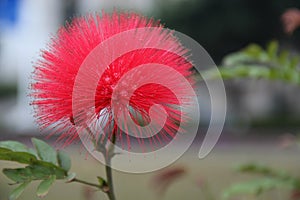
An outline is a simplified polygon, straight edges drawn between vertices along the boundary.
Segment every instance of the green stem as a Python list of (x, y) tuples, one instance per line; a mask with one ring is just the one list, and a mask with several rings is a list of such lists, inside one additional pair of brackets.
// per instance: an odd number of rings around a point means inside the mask
[(106, 159), (106, 168), (105, 166), (107, 179), (107, 184), (109, 188), (107, 194), (110, 200), (114, 200), (116, 199), (114, 194), (113, 181), (112, 175), (111, 160), (114, 155), (114, 146), (116, 138), (114, 133), (112, 136), (112, 142), (108, 148), (106, 155), (104, 155)]
[(99, 185), (96, 185), (92, 184), (82, 181), (80, 182), (91, 186), (92, 186), (100, 188), (103, 191), (107, 193), (109, 200), (114, 200), (116, 199), (114, 194), (113, 181), (112, 175), (111, 160), (114, 155), (114, 146), (116, 138), (114, 133), (113, 135), (112, 133), (111, 143), (106, 149), (105, 147), (107, 140), (105, 140), (101, 142), (101, 140), (97, 140), (94, 135), (90, 128), (87, 126), (85, 127), (95, 146), (96, 150), (103, 154), (103, 155), (105, 158), (106, 164), (105, 168), (106, 172), (106, 178), (107, 178), (106, 182), (107, 186), (106, 189), (108, 189), (104, 191), (104, 189), (99, 187)]
[(113, 186), (112, 171), (111, 167), (110, 166), (111, 163), (110, 162), (111, 159), (107, 159), (106, 162), (106, 166), (105, 170), (106, 168), (107, 184), (109, 189), (107, 193), (108, 196), (110, 200), (115, 200), (114, 190)]
[(98, 189), (100, 189), (104, 192), (107, 193), (108, 191), (108, 189), (106, 185), (101, 185), (103, 186), (96, 184), (92, 183), (82, 180), (75, 178), (70, 182), (75, 182), (90, 186), (95, 187)]

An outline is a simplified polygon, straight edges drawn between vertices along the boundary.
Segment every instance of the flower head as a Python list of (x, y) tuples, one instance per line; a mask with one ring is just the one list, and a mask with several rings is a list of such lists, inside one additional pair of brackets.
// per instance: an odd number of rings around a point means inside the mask
[[(69, 24), (59, 29), (57, 35), (53, 37), (47, 49), (42, 51), (41, 59), (36, 63), (33, 77), (32, 90), (33, 104), (35, 108), (35, 116), (42, 129), (52, 127), (53, 133), (61, 133), (59, 139), (63, 139), (67, 145), (78, 137), (78, 129), (74, 128), (76, 119), (82, 119), (89, 126), (91, 122), (95, 122), (93, 130), (99, 125), (110, 138), (114, 134), (119, 141), (125, 138), (128, 143), (130, 138), (124, 129), (128, 129), (126, 122), (129, 118), (141, 127), (145, 126), (152, 120), (149, 114), (153, 105), (161, 105), (167, 114), (166, 122), (158, 135), (148, 137), (150, 142), (159, 141), (169, 138), (173, 138), (178, 128), (182, 118), (180, 109), (176, 108), (180, 101), (178, 98), (186, 98), (187, 93), (175, 77), (157, 67), (153, 70), (136, 71), (129, 76), (116, 88), (121, 78), (141, 65), (152, 63), (168, 66), (186, 78), (190, 77), (192, 64), (187, 59), (187, 51), (170, 32), (163, 31), (162, 26), (159, 22), (134, 13), (115, 12), (111, 14), (91, 15), (76, 18)], [(103, 67), (104, 71), (98, 80), (95, 95), (92, 99), (87, 99), (83, 94), (82, 101), (93, 101), (94, 119), (85, 119), (85, 112), (78, 116), (74, 116), (72, 104), (74, 104), (73, 93), (75, 82), (81, 66), (93, 50), (100, 44), (118, 34), (131, 30), (151, 27), (161, 28), (161, 33), (148, 31), (144, 33), (144, 41), (145, 45), (148, 40), (165, 47), (164, 49), (146, 48), (135, 49), (120, 56), (114, 60), (107, 66), (101, 65), (101, 61), (97, 65), (98, 69)], [(175, 87), (169, 88), (158, 83), (149, 83), (135, 88), (134, 85), (149, 76), (170, 76), (167, 81)], [(123, 110), (126, 106), (128, 113), (123, 114), (122, 123), (127, 128), (120, 129), (118, 125), (118, 116), (115, 109)], [(89, 78), (87, 75), (84, 81), (86, 90), (89, 90)], [(153, 115), (158, 122), (161, 116), (159, 111)], [(116, 44), (111, 48), (112, 50), (120, 48), (122, 44)], [(91, 74), (98, 74), (97, 70), (91, 67)], [(134, 134), (138, 134), (139, 130), (131, 129)], [(130, 96), (130, 87), (135, 89)], [(109, 52), (102, 52), (109, 57)], [(180, 97), (174, 92), (172, 88), (176, 90)], [(149, 133), (154, 128), (148, 128)], [(125, 104), (128, 100), (129, 105)]]

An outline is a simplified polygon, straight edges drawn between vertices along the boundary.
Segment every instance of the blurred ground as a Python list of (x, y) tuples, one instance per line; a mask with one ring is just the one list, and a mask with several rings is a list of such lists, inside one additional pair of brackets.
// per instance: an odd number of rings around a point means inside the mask
[[(288, 171), (292, 174), (299, 175), (299, 168), (300, 164), (299, 151), (296, 147), (282, 149), (282, 140), (280, 136), (269, 135), (262, 135), (253, 133), (246, 136), (236, 136), (228, 134), (223, 134), (220, 141), (212, 152), (205, 159), (199, 160), (197, 156), (199, 147), (196, 143), (175, 163), (171, 166), (181, 166), (185, 167), (187, 171), (187, 175), (173, 184), (166, 192), (162, 199), (185, 200), (203, 199), (200, 182), (206, 181), (215, 196), (216, 199), (220, 199), (221, 191), (232, 183), (239, 181), (244, 181), (254, 177), (243, 175), (233, 172), (232, 167), (238, 164), (253, 162), (270, 165), (276, 169), (283, 169)], [(130, 199), (139, 199), (148, 200), (159, 199), (150, 184), (152, 178), (158, 172), (142, 174), (129, 174), (113, 171), (114, 177), (116, 194), (119, 200)], [(72, 145), (65, 150), (72, 155), (73, 165), (71, 171), (76, 172), (79, 178), (96, 182), (95, 176), (99, 175), (104, 175), (104, 168), (99, 162), (88, 156), (81, 150), (79, 145)], [(60, 182), (54, 185), (44, 200), (66, 199), (79, 200), (85, 200), (84, 195), (85, 191), (84, 187), (76, 183), (67, 184)], [(14, 187), (7, 184), (11, 182), (1, 174), (0, 177), (0, 200), (6, 200), (9, 193)], [(263, 195), (260, 199), (281, 200), (286, 198), (286, 191), (274, 191)], [(30, 186), (19, 199), (28, 200), (40, 199), (34, 196), (37, 185), (36, 183)], [(95, 194), (94, 199), (107, 199), (101, 192), (96, 192), (92, 189), (91, 194)], [(0, 169), (14, 166), (7, 162), (0, 162)], [(20, 139), (28, 144), (30, 140), (28, 136)], [(10, 135), (2, 136), (6, 139), (11, 139)], [(245, 199), (253, 199), (249, 197)]]

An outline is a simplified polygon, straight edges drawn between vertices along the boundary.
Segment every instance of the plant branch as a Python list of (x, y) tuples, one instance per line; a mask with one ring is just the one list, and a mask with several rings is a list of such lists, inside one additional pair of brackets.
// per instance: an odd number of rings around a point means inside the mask
[(114, 146), (116, 138), (115, 134), (112, 134), (111, 141), (111, 143), (107, 148), (106, 145), (107, 140), (102, 141), (96, 139), (91, 129), (87, 126), (85, 127), (88, 133), (88, 134), (92, 140), (96, 150), (103, 154), (106, 164), (105, 162), (106, 178), (107, 178), (106, 183), (104, 188), (103, 188), (99, 185), (93, 184), (83, 181), (76, 179), (74, 180), (77, 182), (78, 182), (95, 187), (99, 188), (107, 194), (109, 199), (111, 200), (115, 200), (116, 199), (114, 194), (113, 181), (112, 175), (111, 160), (114, 155), (115, 155), (113, 151), (114, 151)]
[(111, 143), (112, 142), (108, 148), (108, 152), (104, 155), (106, 159), (106, 165), (105, 170), (106, 168), (107, 183), (109, 190), (107, 193), (108, 196), (110, 200), (114, 200), (116, 199), (114, 193), (113, 183), (112, 174), (111, 164), (111, 160), (114, 154), (113, 153), (115, 141), (116, 139), (115, 134), (113, 134)]
[(108, 187), (106, 184), (101, 185), (92, 183), (82, 180), (75, 178), (69, 182), (75, 182), (90, 186), (95, 187), (98, 189), (102, 190), (103, 192), (108, 193), (109, 188)]

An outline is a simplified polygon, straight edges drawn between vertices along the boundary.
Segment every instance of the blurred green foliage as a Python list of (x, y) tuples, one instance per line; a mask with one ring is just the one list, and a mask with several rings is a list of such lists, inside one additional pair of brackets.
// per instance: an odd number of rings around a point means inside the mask
[[(287, 84), (300, 86), (300, 71), (299, 67), (300, 61), (300, 56), (292, 51), (281, 48), (277, 41), (271, 41), (264, 47), (254, 43), (250, 44), (238, 51), (231, 53), (224, 57), (218, 69), (214, 69), (203, 72), (199, 78), (199, 80), (206, 79), (217, 79), (221, 76), (224, 80), (239, 80), (252, 79), (256, 80), (260, 79), (272, 81), (278, 81)], [(287, 106), (276, 103), (276, 110), (274, 111), (274, 115), (271, 115), (266, 118), (255, 118), (248, 122), (253, 127), (269, 127), (273, 128), (278, 127), (282, 128), (285, 127), (299, 127), (300, 123), (299, 117), (290, 114), (288, 104)]]
[(286, 50), (279, 50), (278, 46), (278, 42), (272, 40), (267, 46), (265, 50), (260, 46), (256, 44), (251, 44), (239, 51), (228, 55), (223, 59), (222, 67), (219, 68), (219, 72), (215, 70), (210, 70), (202, 75), (210, 79), (217, 78), (219, 73), (220, 73), (223, 79), (229, 79), (252, 78), (257, 79), (278, 80), (289, 83), (296, 84), (300, 84), (300, 71), (298, 67), (300, 59), (299, 55), (294, 55)]
[(262, 177), (260, 178), (244, 182), (235, 183), (223, 191), (223, 199), (228, 199), (233, 196), (240, 195), (251, 195), (258, 196), (265, 192), (269, 191), (273, 189), (286, 189), (291, 191), (291, 198), (293, 195), (293, 193), (300, 191), (300, 177), (294, 177), (293, 175), (289, 175), (286, 171), (277, 171), (268, 166), (264, 166), (256, 164), (246, 164), (237, 167), (236, 169), (238, 172), (247, 173), (253, 175), (258, 175)]

